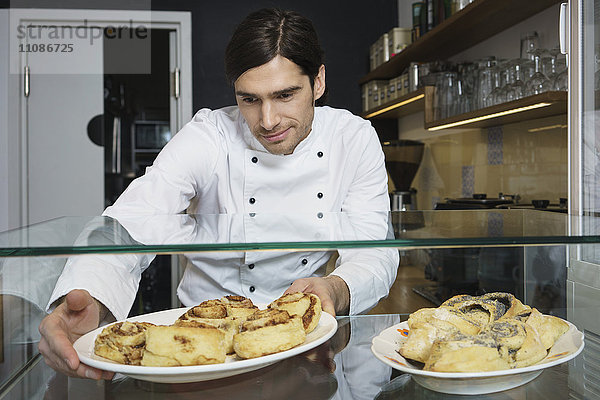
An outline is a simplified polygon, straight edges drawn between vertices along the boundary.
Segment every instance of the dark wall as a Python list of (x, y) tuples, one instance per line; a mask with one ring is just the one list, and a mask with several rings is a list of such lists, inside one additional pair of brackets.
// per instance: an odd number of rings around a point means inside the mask
[(223, 0), (219, 1), (193, 0), (54, 0), (0, 0), (0, 7), (70, 8), (89, 9), (147, 9), (149, 3), (153, 10), (188, 11), (192, 12), (193, 102), (194, 111), (203, 107), (215, 108), (235, 104), (232, 88), (225, 82), (223, 62), (225, 47), (235, 27), (248, 13), (264, 7), (276, 7), (298, 11), (312, 20), (319, 35), (326, 59), (326, 79), (329, 90), (328, 104), (335, 107), (345, 108), (357, 114), (361, 112), (361, 95), (358, 80), (368, 72), (369, 62), (369, 46), (382, 34), (397, 25), (397, 0), (350, 0), (346, 1), (320, 0), (287, 0), (273, 1)]
[(192, 12), (193, 102), (194, 110), (204, 107), (215, 108), (235, 104), (232, 88), (226, 83), (223, 64), (224, 50), (235, 27), (249, 12), (265, 7), (276, 7), (295, 10), (311, 19), (320, 37), (321, 44), (325, 51), (326, 69), (326, 79), (329, 90), (328, 104), (335, 107), (345, 108), (357, 114), (361, 112), (361, 95), (358, 80), (368, 72), (369, 64), (369, 46), (383, 33), (397, 25), (397, 0), (345, 1), (308, 0), (300, 1), (251, 1), (243, 0), (221, 1), (178, 1), (154, 0), (151, 7), (156, 10), (187, 10)]

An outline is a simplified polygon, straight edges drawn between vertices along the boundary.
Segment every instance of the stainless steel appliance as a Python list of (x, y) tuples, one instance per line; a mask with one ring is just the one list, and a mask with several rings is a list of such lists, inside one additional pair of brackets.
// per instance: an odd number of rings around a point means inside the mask
[[(600, 215), (600, 137), (597, 132), (600, 119), (600, 2), (596, 0), (570, 0), (561, 4), (559, 33), (562, 53), (567, 54), (569, 100), (568, 104), (569, 158), (569, 214), (575, 216), (571, 219), (570, 230), (576, 234), (589, 234), (598, 229), (594, 222), (580, 217)], [(569, 386), (584, 394), (585, 398), (600, 398), (600, 368), (596, 360), (600, 359), (600, 254), (598, 246), (585, 246), (577, 245), (568, 247), (567, 282), (567, 292), (569, 320), (584, 332), (586, 345), (582, 356), (575, 359), (569, 367), (579, 370), (569, 381)]]

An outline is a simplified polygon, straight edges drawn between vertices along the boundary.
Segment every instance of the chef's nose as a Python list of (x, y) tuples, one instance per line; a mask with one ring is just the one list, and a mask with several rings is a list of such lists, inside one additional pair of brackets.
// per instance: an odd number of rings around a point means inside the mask
[(280, 117), (276, 106), (274, 106), (270, 101), (263, 101), (261, 109), (261, 125), (265, 130), (269, 131), (275, 128), (280, 122)]

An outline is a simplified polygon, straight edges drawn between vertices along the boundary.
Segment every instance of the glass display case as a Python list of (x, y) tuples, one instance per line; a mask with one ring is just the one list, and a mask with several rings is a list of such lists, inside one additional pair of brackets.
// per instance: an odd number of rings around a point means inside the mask
[[(187, 398), (200, 395), (212, 398), (231, 398), (237, 394), (252, 398), (279, 398), (310, 394), (309, 398), (443, 398), (449, 396), (420, 387), (411, 377), (379, 361), (371, 351), (371, 341), (385, 329), (406, 320), (412, 309), (398, 309), (384, 315), (338, 316), (336, 334), (314, 349), (248, 373), (216, 380), (181, 384), (148, 382), (117, 374), (111, 382), (100, 382), (69, 378), (47, 367), (37, 348), (40, 337), (38, 328), (57, 280), (69, 258), (77, 257), (101, 268), (101, 261), (148, 264), (155, 254), (169, 254), (179, 259), (181, 264), (195, 257), (209, 256), (218, 259), (256, 259), (258, 272), (262, 261), (287, 255), (323, 260), (323, 273), (330, 273), (336, 266), (326, 260), (345, 250), (365, 252), (392, 249), (400, 251), (401, 266), (408, 261), (430, 267), (437, 280), (431, 280), (438, 287), (455, 290), (436, 292), (439, 302), (458, 292), (472, 290), (474, 294), (497, 290), (510, 291), (525, 303), (572, 322), (585, 334), (586, 345), (582, 353), (571, 361), (547, 369), (530, 383), (498, 394), (491, 394), (488, 398), (583, 398), (583, 389), (575, 383), (586, 373), (587, 387), (598, 381), (587, 371), (575, 368), (583, 359), (598, 359), (596, 334), (579, 325), (578, 318), (598, 319), (597, 299), (591, 293), (588, 303), (573, 304), (569, 297), (568, 261), (586, 249), (595, 249), (600, 241), (600, 218), (534, 210), (488, 210), (405, 211), (388, 213), (342, 214), (265, 214), (138, 216), (115, 219), (104, 217), (63, 217), (0, 234), (0, 254), (3, 319), (0, 378), (0, 398), (21, 399), (87, 398), (104, 399), (149, 397), (158, 398)], [(476, 285), (470, 288), (467, 277), (475, 277)], [(179, 271), (173, 271), (174, 278), (180, 278)], [(459, 264), (450, 262), (458, 256)]]

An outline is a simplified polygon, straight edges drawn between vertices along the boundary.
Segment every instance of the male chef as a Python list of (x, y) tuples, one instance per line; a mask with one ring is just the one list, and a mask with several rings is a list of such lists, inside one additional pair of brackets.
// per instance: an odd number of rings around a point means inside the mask
[[(318, 220), (327, 212), (351, 213), (389, 210), (387, 179), (383, 154), (376, 132), (368, 122), (344, 110), (314, 106), (326, 91), (323, 53), (311, 21), (294, 12), (265, 9), (251, 14), (237, 27), (226, 49), (225, 72), (234, 89), (237, 105), (216, 110), (201, 109), (167, 144), (144, 175), (134, 181), (104, 215), (118, 220), (125, 216), (152, 214), (217, 214), (304, 213)], [(246, 296), (259, 303), (269, 302), (285, 293), (301, 291), (319, 295), (325, 312), (332, 314), (355, 314), (367, 311), (387, 294), (396, 276), (399, 253), (394, 249), (340, 250), (335, 270), (323, 277), (329, 252), (316, 252), (303, 256), (293, 253), (270, 256), (250, 251), (240, 258), (211, 259), (205, 255), (190, 256), (177, 295), (184, 306), (192, 306), (205, 300), (231, 294)], [(142, 268), (120, 268), (112, 264), (103, 268), (86, 263), (86, 256), (69, 259), (50, 299), (49, 309), (55, 308), (40, 324), (41, 339), (39, 348), (49, 366), (68, 375), (96, 379), (111, 379), (113, 374), (80, 363), (72, 344), (77, 338), (95, 328), (109, 315), (118, 320), (126, 317), (134, 300)]]

